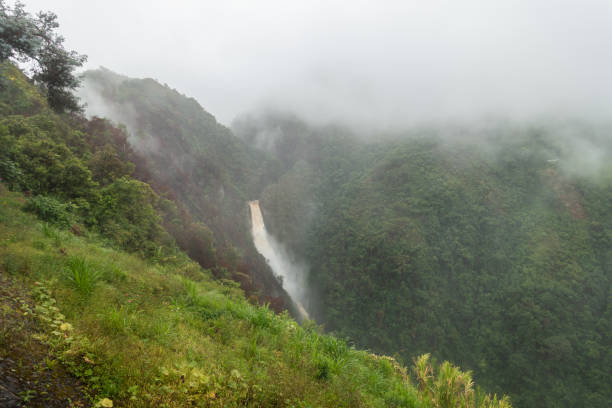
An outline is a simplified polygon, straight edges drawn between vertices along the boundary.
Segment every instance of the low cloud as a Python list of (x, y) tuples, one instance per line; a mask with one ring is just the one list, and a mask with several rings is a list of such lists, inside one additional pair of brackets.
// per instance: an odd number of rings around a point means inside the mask
[(30, 11), (52, 8), (58, 14), (67, 46), (89, 55), (90, 69), (102, 65), (132, 77), (154, 77), (192, 96), (227, 125), (239, 114), (266, 108), (292, 111), (314, 123), (339, 122), (358, 128), (392, 129), (427, 120), (480, 118), (489, 114), (523, 118), (543, 114), (555, 114), (600, 119), (612, 114), (612, 48), (608, 44), (612, 34), (612, 3), (604, 0), (569, 1), (528, 0), (491, 2), (486, 0), (413, 2), (319, 1), (298, 3), (268, 0), (259, 2), (187, 0), (171, 5), (162, 0), (121, 2), (113, 0), (98, 4), (73, 0), (27, 1)]

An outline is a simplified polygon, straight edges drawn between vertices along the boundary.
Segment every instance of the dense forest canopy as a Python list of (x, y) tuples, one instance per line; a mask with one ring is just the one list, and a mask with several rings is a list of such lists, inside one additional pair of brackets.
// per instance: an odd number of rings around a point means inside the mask
[(289, 116), (248, 117), (235, 124), (236, 133), (276, 154), (288, 169), (282, 177), (263, 191), (261, 203), (272, 232), (310, 266), (309, 282), (314, 295), (311, 308), (326, 328), (374, 350), (394, 353), (406, 362), (425, 350), (474, 370), (475, 377), (492, 390), (506, 390), (518, 407), (604, 406), (610, 397), (612, 328), (612, 221), (608, 210), (612, 202), (612, 169), (605, 158), (612, 152), (611, 128), (577, 121), (546, 120), (523, 123), (508, 121), (417, 129), (406, 134), (381, 136), (378, 143), (347, 135), (332, 128), (312, 127)]
[[(537, 119), (436, 122), (390, 133), (335, 124), (313, 125), (287, 113), (244, 114), (228, 129), (195, 100), (153, 79), (134, 79), (103, 68), (85, 72), (78, 95), (88, 104), (85, 118), (75, 91), (81, 82), (74, 74), (86, 57), (64, 49), (55, 13), (28, 14), (20, 2), (11, 7), (0, 0), (0, 196), (0, 231), (8, 237), (0, 246), (2, 321), (28, 329), (10, 343), (4, 329), (0, 344), (16, 350), (39, 322), (44, 331), (31, 337), (52, 349), (68, 371), (84, 380), (90, 400), (107, 395), (128, 405), (195, 404), (210, 406), (308, 406), (509, 407), (508, 399), (484, 394), (509, 395), (516, 407), (605, 407), (612, 398), (612, 205), (612, 125), (550, 116)], [(331, 336), (322, 334), (312, 321), (298, 327), (284, 311), (296, 314), (295, 305), (252, 242), (247, 201), (259, 199), (267, 228), (298, 263), (308, 265), (306, 308)], [(31, 309), (9, 296), (9, 281), (45, 307), (25, 325), (19, 322)], [(156, 365), (128, 354), (141, 349), (155, 355)], [(65, 319), (75, 322), (78, 342), (63, 332), (75, 329)], [(356, 347), (394, 356), (386, 357), (358, 351)], [(126, 339), (132, 348), (113, 347)], [(23, 403), (36, 396), (24, 390)], [(103, 338), (93, 345), (87, 338)], [(104, 398), (96, 405), (109, 406)]]

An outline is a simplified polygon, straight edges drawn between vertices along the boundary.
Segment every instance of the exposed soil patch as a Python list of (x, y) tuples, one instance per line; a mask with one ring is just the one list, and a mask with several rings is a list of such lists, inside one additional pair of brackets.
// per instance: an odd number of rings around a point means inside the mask
[(12, 281), (11, 277), (0, 271), (0, 407), (6, 408), (19, 407), (84, 407), (89, 406), (83, 392), (81, 383), (64, 369), (47, 345), (37, 339), (42, 332), (42, 325), (30, 311), (34, 309), (34, 303), (29, 295)]

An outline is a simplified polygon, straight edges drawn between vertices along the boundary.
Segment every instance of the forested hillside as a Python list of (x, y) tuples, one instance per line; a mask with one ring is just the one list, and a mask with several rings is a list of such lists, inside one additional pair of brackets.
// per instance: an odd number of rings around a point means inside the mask
[[(531, 120), (432, 121), (408, 126), (419, 115), (394, 105), (391, 111), (375, 106), (406, 103), (441, 110), (431, 118), (446, 116), (453, 99), (463, 101), (460, 87), (449, 86), (460, 78), (479, 77), (458, 58), (433, 59), (454, 69), (447, 85), (458, 94), (451, 97), (431, 89), (439, 79), (406, 88), (407, 72), (376, 71), (387, 66), (377, 57), (365, 63), (366, 71), (345, 78), (298, 58), (302, 78), (284, 70), (271, 93), (282, 94), (299, 82), (306, 106), (317, 98), (321, 106), (307, 111), (314, 122), (354, 116), (348, 125), (314, 125), (296, 115), (271, 110), (238, 116), (229, 130), (195, 100), (154, 79), (132, 79), (104, 68), (75, 75), (87, 57), (66, 49), (53, 11), (33, 15), (19, 2), (0, 1), (0, 407), (309, 407), (520, 408), (608, 407), (612, 401), (612, 124), (527, 115)], [(230, 61), (245, 54), (254, 62), (269, 59), (258, 46), (219, 54)], [(321, 61), (365, 62), (360, 53), (337, 60), (318, 54)], [(482, 91), (505, 76), (493, 72), (488, 80), (476, 81)], [(249, 201), (257, 210), (252, 235), (249, 221)], [(246, 76), (253, 82), (267, 71), (254, 69)], [(433, 103), (438, 94), (448, 96), (449, 105)], [(268, 246), (258, 254), (253, 239)], [(322, 47), (302, 47), (305, 53)]]
[[(340, 339), (323, 334), (311, 321), (301, 327), (286, 313), (278, 314), (256, 302), (259, 291), (253, 292), (249, 302), (236, 283), (223, 277), (233, 276), (232, 264), (216, 252), (217, 241), (205, 224), (193, 220), (183, 203), (159, 182), (149, 159), (130, 147), (126, 131), (101, 118), (86, 119), (78, 113), (58, 113), (49, 108), (48, 100), (35, 83), (11, 62), (0, 64), (0, 299), (0, 405), (42, 407), (94, 406), (157, 407), (297, 406), (378, 407), (452, 407), (458, 404), (482, 408), (509, 408), (508, 398), (489, 397), (475, 387), (469, 374), (448, 363), (436, 364), (425, 354), (415, 361), (410, 372), (391, 358), (359, 351)], [(184, 238), (206, 255), (195, 263), (176, 245)]]
[[(165, 153), (138, 150), (139, 144), (128, 141), (129, 134), (125, 127), (120, 127), (103, 118), (85, 119), (77, 114), (62, 119), (46, 109), (44, 100), (23, 74), (10, 64), (3, 64), (5, 127), (1, 156), (2, 176), (12, 187), (27, 190), (36, 196), (31, 207), (44, 213), (51, 211), (46, 207), (65, 208), (71, 218), (64, 223), (78, 222), (87, 228), (99, 231), (119, 247), (149, 255), (170, 258), (179, 247), (206, 268), (212, 268), (217, 277), (237, 280), (254, 300), (270, 302), (277, 311), (293, 306), (263, 260), (255, 251), (250, 240), (245, 202), (247, 198), (246, 188), (233, 179), (226, 168), (213, 168), (237, 155), (217, 152), (210, 160), (198, 154), (198, 146), (159, 130), (165, 139), (151, 139), (155, 144), (167, 140)], [(195, 140), (217, 146), (237, 145), (236, 151), (243, 152), (247, 149), (223, 127), (215, 125), (228, 136), (212, 143), (205, 128)], [(169, 91), (175, 99), (188, 105), (194, 104), (202, 116), (208, 115), (194, 101)], [(71, 200), (71, 204), (63, 207), (57, 198)], [(166, 89), (157, 83), (152, 89)], [(239, 163), (250, 164), (244, 157)], [(156, 118), (165, 118), (157, 113)]]
[(82, 93), (88, 115), (102, 115), (124, 126), (129, 137), (128, 144), (146, 161), (148, 171), (147, 180), (158, 192), (180, 203), (181, 209), (189, 218), (202, 225), (199, 229), (207, 231), (214, 244), (214, 252), (202, 250), (200, 241), (194, 239), (194, 234), (182, 234), (183, 225), (171, 228), (178, 244), (205, 267), (220, 265), (226, 269), (217, 268), (217, 275), (237, 280), (248, 293), (270, 302), (277, 311), (293, 306), (263, 260), (257, 253), (251, 241), (246, 201), (258, 195), (267, 179), (273, 178), (281, 166), (270, 156), (250, 147), (232, 134), (230, 130), (220, 124), (193, 99), (180, 94), (176, 91), (151, 79), (131, 79), (103, 69), (85, 72)]
[(307, 126), (298, 120), (281, 115), (261, 118), (244, 118), (233, 126), (239, 136), (276, 154), (289, 170), (262, 193), (261, 205), (272, 232), (310, 266), (309, 280), (314, 295), (310, 307), (324, 327), (376, 351), (396, 354), (405, 362), (426, 350), (474, 371), (477, 380), (489, 390), (509, 392), (517, 407), (606, 407), (612, 396), (612, 248), (612, 167), (605, 159), (612, 152), (608, 129), (571, 121), (530, 123), (493, 122), (470, 126), (428, 127), (400, 135), (351, 137), (337, 128)]
[[(151, 80), (130, 80), (102, 70), (92, 73), (106, 109), (130, 113), (123, 118), (132, 131), (96, 117), (88, 121), (77, 115), (60, 117), (47, 111), (44, 100), (15, 67), (5, 65), (5, 125), (2, 175), (11, 188), (31, 191), (34, 196), (26, 207), (59, 225), (98, 232), (113, 245), (164, 261), (173, 259), (181, 247), (218, 278), (234, 278), (253, 300), (268, 301), (278, 310), (291, 304), (250, 243), (245, 201), (260, 191), (265, 220), (279, 239), (310, 265), (309, 283), (314, 296), (309, 307), (324, 327), (375, 351), (395, 354), (406, 363), (425, 351), (471, 369), (489, 392), (510, 392), (519, 406), (556, 406), (562, 401), (600, 406), (607, 396), (610, 331), (609, 223), (606, 209), (610, 199), (605, 161), (581, 160), (575, 153), (577, 147), (587, 156), (591, 145), (606, 148), (602, 135), (580, 126), (548, 126), (523, 127), (500, 123), (471, 135), (468, 143), (458, 143), (452, 132), (427, 129), (370, 143), (339, 127), (312, 128), (295, 118), (272, 117), (260, 122), (247, 119), (235, 125), (236, 138), (191, 100)], [(200, 123), (189, 131), (189, 121)], [(583, 139), (572, 138), (579, 131)]]

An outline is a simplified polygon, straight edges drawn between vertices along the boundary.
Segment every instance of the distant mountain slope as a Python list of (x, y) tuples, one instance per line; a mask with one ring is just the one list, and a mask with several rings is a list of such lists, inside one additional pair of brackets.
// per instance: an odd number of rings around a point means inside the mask
[[(130, 143), (149, 158), (156, 178), (189, 197), (192, 209), (197, 210), (206, 203), (211, 206), (223, 216), (231, 216), (230, 212), (223, 209), (220, 204), (230, 205), (234, 213), (236, 201), (244, 202), (249, 196), (258, 194), (264, 184), (264, 179), (269, 178), (276, 164), (269, 156), (248, 146), (228, 129), (220, 124), (193, 99), (180, 94), (176, 91), (151, 79), (131, 79), (114, 73), (106, 69), (85, 72), (82, 95), (87, 105), (87, 113), (91, 115), (103, 115), (118, 123), (125, 124), (131, 134)], [(204, 197), (204, 200), (193, 198), (196, 194)]]
[(128, 141), (133, 148), (147, 159), (147, 165), (150, 172), (150, 182), (157, 190), (177, 199), (188, 211), (195, 220), (205, 223), (213, 231), (219, 262), (231, 269), (237, 269), (241, 272), (235, 278), (243, 281), (245, 289), (251, 285), (260, 286), (268, 299), (279, 309), (283, 303), (280, 297), (283, 292), (264, 261), (255, 250), (251, 241), (247, 201), (258, 196), (267, 179), (274, 178), (281, 165), (268, 155), (249, 146), (219, 123), (192, 98), (187, 97), (152, 79), (131, 79), (103, 68), (85, 73), (81, 95), (87, 104), (87, 113), (91, 115), (103, 115), (118, 123), (126, 125), (130, 135)]
[(400, 354), (406, 362), (425, 350), (474, 370), (476, 378), (490, 390), (510, 392), (517, 407), (606, 407), (612, 396), (612, 265), (612, 166), (607, 159), (612, 152), (609, 130), (574, 122), (524, 125), (504, 122), (469, 128), (430, 128), (397, 137), (372, 135), (378, 142), (338, 134), (337, 129), (308, 127), (294, 118), (267, 118), (239, 122), (235, 128), (244, 139), (256, 141), (258, 135), (273, 135), (269, 145), (262, 144), (290, 169), (262, 194), (261, 204), (270, 230), (309, 265), (315, 315), (328, 328), (374, 350)]

